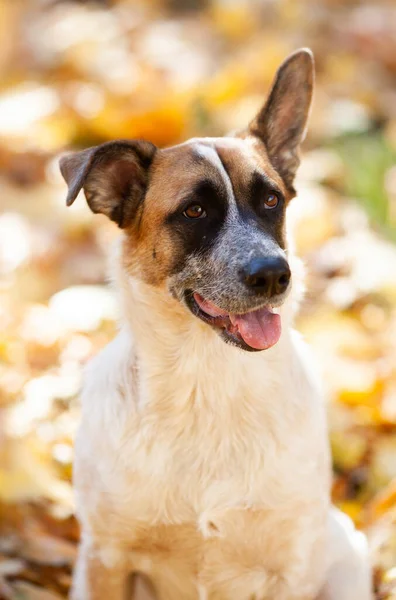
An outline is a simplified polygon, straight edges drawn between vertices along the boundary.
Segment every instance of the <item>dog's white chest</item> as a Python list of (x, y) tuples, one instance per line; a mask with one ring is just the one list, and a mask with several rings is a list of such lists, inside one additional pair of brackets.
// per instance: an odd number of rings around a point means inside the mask
[[(192, 398), (189, 409), (172, 413), (169, 409), (163, 415), (157, 407), (153, 414), (149, 408), (144, 415), (130, 422), (120, 442), (122, 450), (116, 460), (110, 453), (107, 465), (102, 463), (102, 481), (116, 506), (124, 527), (136, 520), (153, 524), (175, 525), (182, 523), (194, 523), (203, 537), (227, 535), (227, 515), (231, 510), (244, 511), (249, 510), (270, 511), (282, 506), (284, 510), (292, 510), (297, 504), (314, 495), (318, 477), (325, 477), (322, 469), (324, 454), (309, 453), (310, 440), (306, 423), (305, 436), (290, 429), (286, 440), (282, 440), (281, 431), (287, 416), (269, 415), (265, 403), (265, 398), (253, 408), (253, 400), (247, 392), (245, 397), (233, 398), (234, 407), (230, 412), (230, 405), (221, 411), (206, 412), (203, 420), (201, 416), (201, 407), (195, 405), (199, 400)], [(231, 416), (233, 410), (237, 415), (237, 419)], [(242, 403), (247, 403), (246, 413)]]
[[(84, 491), (84, 506), (89, 507), (87, 518), (99, 536), (109, 537), (130, 549), (131, 567), (158, 578), (157, 586), (171, 586), (171, 599), (198, 600), (198, 589), (202, 598), (236, 600), (253, 597), (257, 590), (279, 600), (290, 597), (287, 590), (299, 580), (299, 588), (320, 545), (327, 504), (327, 448), (320, 415), (313, 414), (313, 391), (299, 366), (290, 361), (292, 385), (276, 370), (274, 361), (269, 367), (253, 363), (251, 371), (242, 364), (228, 364), (221, 374), (198, 363), (184, 365), (184, 370), (201, 369), (204, 385), (197, 384), (193, 377), (148, 377), (137, 398), (131, 397), (130, 371), (115, 361), (113, 351), (111, 370), (105, 360), (93, 370), (96, 377), (88, 387), (84, 421), (77, 445), (76, 478), (80, 487), (85, 486), (79, 470), (100, 453), (100, 460), (87, 468), (97, 472), (96, 480), (88, 482)], [(287, 565), (293, 570), (288, 584), (279, 575)], [(298, 566), (295, 559), (302, 554), (306, 557)]]

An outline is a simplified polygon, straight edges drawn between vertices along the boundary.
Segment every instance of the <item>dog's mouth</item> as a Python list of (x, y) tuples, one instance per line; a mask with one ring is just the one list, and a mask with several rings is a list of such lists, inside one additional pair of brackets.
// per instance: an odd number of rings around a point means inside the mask
[(281, 333), (281, 319), (279, 314), (275, 313), (273, 308), (268, 305), (259, 308), (246, 313), (238, 314), (226, 311), (220, 308), (210, 301), (203, 298), (200, 294), (189, 292), (186, 295), (186, 302), (193, 314), (205, 322), (220, 330), (225, 340), (246, 350), (255, 351), (265, 350), (275, 345), (279, 340)]

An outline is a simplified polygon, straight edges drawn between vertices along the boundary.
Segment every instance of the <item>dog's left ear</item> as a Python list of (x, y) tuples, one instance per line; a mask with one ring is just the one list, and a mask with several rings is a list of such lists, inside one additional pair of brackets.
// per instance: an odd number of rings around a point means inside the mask
[(140, 140), (117, 140), (65, 156), (60, 159), (60, 170), (69, 188), (66, 202), (69, 207), (73, 203), (82, 188), (89, 206), (94, 213), (101, 212), (117, 223), (120, 228), (128, 227), (132, 222), (135, 215), (148, 187), (150, 167), (157, 149), (152, 143)]
[(314, 62), (312, 52), (308, 49), (300, 49), (293, 53), (283, 62), (278, 71), (268, 98), (265, 104), (249, 127), (249, 133), (261, 139), (265, 144), (270, 161), (282, 177), (290, 191), (294, 193), (293, 182), (299, 162), (299, 147), (305, 136), (306, 126), (312, 99), (314, 79)]

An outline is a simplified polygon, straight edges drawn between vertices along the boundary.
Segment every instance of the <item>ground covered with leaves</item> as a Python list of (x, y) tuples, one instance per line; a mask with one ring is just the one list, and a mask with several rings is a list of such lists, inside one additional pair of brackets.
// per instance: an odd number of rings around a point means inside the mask
[(117, 230), (103, 218), (91, 215), (81, 197), (69, 211), (64, 206), (65, 188), (57, 169), (57, 156), (67, 148), (83, 147), (115, 138), (143, 137), (163, 146), (193, 135), (214, 135), (246, 125), (260, 104), (279, 63), (291, 49), (309, 45), (315, 52), (318, 73), (315, 103), (298, 182), (299, 196), (290, 207), (290, 223), (307, 270), (307, 294), (297, 325), (314, 349), (325, 383), (334, 463), (333, 499), (369, 536), (375, 572), (377, 600), (396, 600), (396, 246), (396, 8), (393, 2), (367, 2), (332, 0), (290, 0), (226, 3), (222, 1), (182, 0), (83, 2), (0, 0), (0, 276), (0, 598), (7, 600), (58, 600), (67, 596), (79, 533), (74, 516), (71, 483), (73, 440), (79, 416), (77, 396), (84, 364), (114, 336), (117, 308), (106, 282), (106, 253)]

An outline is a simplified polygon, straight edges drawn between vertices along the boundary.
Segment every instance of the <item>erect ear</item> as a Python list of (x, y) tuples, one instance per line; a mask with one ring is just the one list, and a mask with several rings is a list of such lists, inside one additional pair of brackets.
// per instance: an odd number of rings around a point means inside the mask
[(60, 170), (69, 188), (66, 202), (69, 207), (73, 203), (81, 189), (84, 189), (85, 196), (89, 206), (94, 213), (103, 213), (118, 224), (121, 229), (130, 225), (140, 203), (144, 197), (148, 185), (149, 175), (149, 169), (157, 148), (149, 142), (143, 141), (117, 140), (65, 156), (60, 159)]
[(265, 104), (249, 127), (250, 133), (264, 141), (270, 161), (282, 177), (289, 189), (294, 192), (293, 181), (299, 162), (299, 147), (305, 136), (306, 126), (312, 99), (314, 79), (314, 62), (312, 52), (308, 49), (300, 49), (289, 56), (282, 64), (278, 70), (268, 98)]

